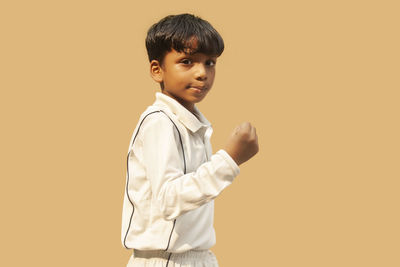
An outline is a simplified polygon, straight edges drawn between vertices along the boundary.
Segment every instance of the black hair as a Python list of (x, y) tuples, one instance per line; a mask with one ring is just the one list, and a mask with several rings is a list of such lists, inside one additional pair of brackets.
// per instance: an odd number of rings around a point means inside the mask
[(194, 15), (185, 13), (183, 14), (166, 16), (158, 22), (151, 26), (147, 33), (146, 41), (146, 45), (149, 61), (156, 60), (162, 64), (165, 54), (173, 49), (179, 52), (184, 52), (189, 54), (202, 53), (218, 57), (221, 55), (224, 49), (224, 43), (222, 38), (218, 32), (214, 29), (210, 23)]

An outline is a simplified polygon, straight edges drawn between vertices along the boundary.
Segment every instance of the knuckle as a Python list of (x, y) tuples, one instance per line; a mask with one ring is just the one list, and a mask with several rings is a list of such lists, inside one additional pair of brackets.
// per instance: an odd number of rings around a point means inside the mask
[(242, 136), (245, 140), (250, 141), (251, 140), (250, 133), (248, 132), (243, 132), (243, 135)]
[(246, 121), (247, 122), (244, 122), (242, 123), (243, 127), (248, 128), (250, 127), (250, 123)]

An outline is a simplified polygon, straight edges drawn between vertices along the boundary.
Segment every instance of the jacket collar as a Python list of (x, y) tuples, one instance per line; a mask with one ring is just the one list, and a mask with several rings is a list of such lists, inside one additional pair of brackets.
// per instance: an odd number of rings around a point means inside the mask
[(194, 108), (194, 114), (188, 110), (176, 100), (169, 96), (159, 92), (156, 92), (156, 99), (154, 105), (162, 108), (166, 108), (176, 115), (179, 121), (187, 128), (194, 133), (198, 131), (201, 127), (207, 127), (205, 128), (211, 127), (211, 124), (198, 109), (195, 105)]

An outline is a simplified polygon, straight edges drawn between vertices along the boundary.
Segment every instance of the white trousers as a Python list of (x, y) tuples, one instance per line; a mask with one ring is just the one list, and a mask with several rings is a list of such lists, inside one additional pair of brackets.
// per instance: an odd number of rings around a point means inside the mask
[(163, 251), (144, 251), (134, 250), (133, 254), (130, 258), (127, 267), (218, 267), (218, 263), (215, 256), (211, 250), (191, 250), (186, 252), (180, 253), (171, 253)]

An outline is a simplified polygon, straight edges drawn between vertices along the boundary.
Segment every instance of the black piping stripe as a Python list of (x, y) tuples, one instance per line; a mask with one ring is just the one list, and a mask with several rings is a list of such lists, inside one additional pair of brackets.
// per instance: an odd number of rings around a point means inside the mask
[(168, 250), (170, 243), (170, 242), (174, 228), (176, 223), (176, 219), (175, 218), (173, 225), (169, 238), (167, 248), (164, 250), (167, 251)]
[(132, 214), (131, 214), (129, 223), (126, 234), (124, 238), (124, 245), (128, 250), (127, 244), (126, 246), (126, 241), (127, 235), (129, 231), (131, 224), (135, 208), (133, 203), (129, 196), (128, 192), (129, 180), (129, 159), (130, 153), (129, 151), (127, 158), (127, 177), (126, 190), (126, 194), (130, 203), (131, 203), (132, 207)]
[(168, 260), (166, 264), (166, 267), (168, 267), (168, 265), (172, 254), (171, 252), (168, 258)]
[[(155, 111), (148, 114), (144, 117), (139, 126), (135, 136), (132, 142), (132, 148), (134, 143), (134, 142), (139, 132), (141, 126), (144, 121), (149, 115), (157, 112), (161, 112), (167, 116), (174, 125), (178, 132), (183, 156), (184, 164), (184, 174), (186, 174), (186, 162), (183, 144), (181, 134), (178, 128), (171, 118), (164, 112), (164, 111), (160, 110), (159, 111)], [(128, 194), (129, 176), (129, 162), (130, 150), (127, 157), (127, 177), (126, 192), (128, 199), (131, 204), (133, 208), (129, 223), (126, 234), (124, 240), (124, 245), (127, 249), (128, 248), (126, 245), (126, 240), (131, 224), (134, 212), (134, 205)], [(164, 250), (166, 251), (168, 250), (173, 231), (175, 227), (176, 222), (175, 218), (173, 225), (169, 238), (167, 246), (168, 247)], [(168, 267), (169, 258), (171, 257), (171, 253), (168, 259), (167, 265)]]
[[(126, 244), (126, 240), (131, 224), (134, 212), (134, 205), (132, 201), (129, 196), (128, 192), (129, 180), (129, 162), (130, 150), (127, 157), (127, 176), (126, 191), (127, 197), (133, 208), (129, 223), (124, 240), (124, 247), (128, 249), (127, 245)], [(134, 142), (139, 132), (141, 126), (144, 121), (149, 115), (160, 111), (155, 111), (146, 115), (141, 122), (136, 133), (134, 138), (132, 142), (132, 147), (133, 147)]]

